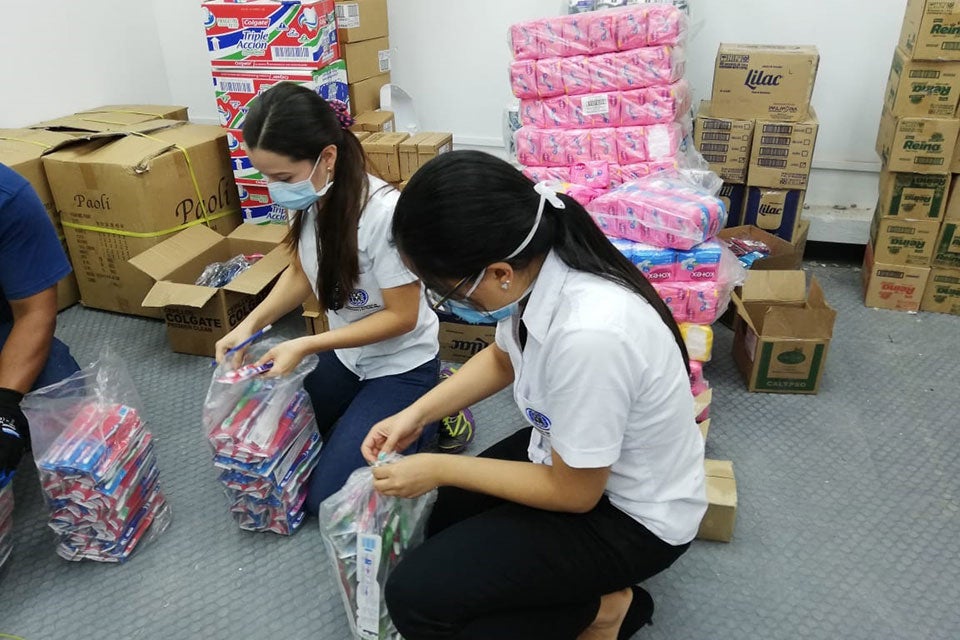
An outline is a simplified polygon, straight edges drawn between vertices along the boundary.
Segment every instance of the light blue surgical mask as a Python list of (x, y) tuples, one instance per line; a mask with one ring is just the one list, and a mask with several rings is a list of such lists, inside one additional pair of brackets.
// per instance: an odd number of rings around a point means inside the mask
[(269, 182), (267, 186), (270, 196), (274, 203), (287, 209), (296, 210), (305, 210), (315, 203), (329, 191), (333, 184), (331, 179), (317, 192), (312, 182), (312, 178), (320, 161), (319, 156), (309, 177), (304, 180), (295, 183), (281, 182)]
[(498, 323), (518, 314), (522, 303), (532, 290), (532, 284), (520, 299), (498, 309), (490, 311), (476, 309), (465, 303), (454, 300), (448, 300), (445, 304), (448, 310), (462, 320), (471, 324), (482, 324), (496, 322)]

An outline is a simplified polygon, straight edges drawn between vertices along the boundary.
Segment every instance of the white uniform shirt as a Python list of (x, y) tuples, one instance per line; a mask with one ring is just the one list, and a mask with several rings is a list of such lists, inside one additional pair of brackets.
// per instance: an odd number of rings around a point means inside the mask
[(612, 467), (605, 492), (613, 505), (627, 513), (669, 544), (678, 545), (694, 539), (706, 507), (703, 440), (695, 422), (693, 396), (676, 340), (653, 308), (639, 295), (600, 277), (570, 269), (556, 254), (548, 254), (522, 317), (528, 334), (525, 348), (520, 351), (518, 315), (497, 325), (496, 344), (509, 354), (515, 373), (514, 393), (517, 406), (534, 429), (528, 451), (531, 462), (551, 465), (552, 450), (557, 452), (569, 466), (577, 468)]
[[(358, 240), (359, 280), (355, 288), (348, 294), (344, 307), (336, 311), (328, 310), (327, 316), (331, 330), (341, 328), (384, 309), (382, 290), (410, 284), (418, 279), (403, 263), (390, 235), (393, 216), (399, 193), (385, 182), (373, 176), (368, 176), (369, 182), (368, 200), (362, 212), (357, 231)], [(361, 347), (335, 350), (336, 355), (345, 366), (362, 379), (368, 379), (404, 373), (434, 359), (438, 353), (438, 320), (421, 292), (417, 326), (414, 330), (401, 336)], [(315, 205), (306, 212), (298, 247), (300, 261), (314, 292), (318, 292), (317, 284), (319, 264), (316, 236), (316, 221), (317, 209)]]

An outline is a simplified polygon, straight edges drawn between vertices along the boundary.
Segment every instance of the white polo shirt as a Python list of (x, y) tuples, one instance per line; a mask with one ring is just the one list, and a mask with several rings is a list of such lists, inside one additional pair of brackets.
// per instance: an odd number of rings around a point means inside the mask
[(678, 545), (694, 539), (706, 507), (703, 440), (695, 422), (693, 397), (681, 354), (672, 334), (653, 308), (639, 295), (600, 277), (571, 269), (551, 251), (544, 263), (522, 317), (527, 330), (526, 347), (520, 351), (518, 315), (497, 325), (496, 344), (509, 354), (515, 372), (514, 395), (519, 409), (534, 429), (528, 451), (532, 463), (552, 464), (551, 453), (555, 450), (569, 466), (577, 468), (612, 467), (605, 492), (613, 505), (627, 513), (669, 544)]
[[(393, 213), (400, 193), (378, 178), (368, 175), (369, 195), (358, 225), (359, 282), (349, 294), (344, 307), (336, 311), (328, 310), (327, 316), (331, 330), (341, 328), (384, 309), (382, 290), (407, 285), (419, 279), (405, 267), (391, 237)], [(407, 372), (435, 358), (438, 353), (438, 320), (421, 292), (417, 326), (414, 330), (398, 337), (361, 347), (335, 350), (336, 355), (345, 366), (362, 379), (375, 378)], [(317, 282), (319, 267), (315, 225), (317, 210), (315, 205), (306, 212), (298, 249), (300, 261), (314, 292), (318, 292)]]

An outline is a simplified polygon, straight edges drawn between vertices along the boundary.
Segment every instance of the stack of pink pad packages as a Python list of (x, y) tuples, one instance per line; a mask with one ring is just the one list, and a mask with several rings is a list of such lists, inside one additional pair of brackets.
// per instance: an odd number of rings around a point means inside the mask
[[(228, 364), (221, 365), (214, 374), (205, 404), (203, 418), (206, 436), (213, 450), (213, 460), (228, 499), (229, 507), (241, 529), (252, 531), (268, 531), (283, 535), (292, 535), (304, 520), (303, 506), (306, 496), (306, 482), (315, 465), (322, 445), (310, 399), (302, 387), (303, 378), (316, 364), (316, 355), (305, 359), (293, 374), (277, 378), (263, 377), (269, 369), (248, 364), (232, 370)], [(267, 349), (253, 348), (259, 354)]]
[(509, 72), (514, 95), (519, 98), (522, 127), (516, 134), (517, 160), (526, 167), (525, 172), (533, 181), (556, 180), (602, 190), (666, 169), (675, 168), (690, 126), (691, 94), (684, 77), (685, 57), (681, 46), (686, 33), (686, 18), (681, 11), (670, 5), (653, 4), (543, 19), (517, 24), (510, 28), (510, 38), (514, 59)]
[(50, 511), (49, 525), (59, 536), (58, 555), (69, 560), (87, 559), (105, 562), (124, 562), (140, 544), (156, 537), (170, 525), (171, 513), (160, 487), (157, 460), (152, 435), (142, 420), (139, 400), (123, 364), (107, 353), (96, 363), (61, 382), (28, 394), (24, 401), (24, 410), (30, 422), (42, 490)]

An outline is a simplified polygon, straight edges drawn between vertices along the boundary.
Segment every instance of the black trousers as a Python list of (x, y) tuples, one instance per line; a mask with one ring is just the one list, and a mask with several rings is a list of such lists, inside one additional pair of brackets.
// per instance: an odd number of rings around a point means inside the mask
[[(446, 487), (441, 488), (428, 528), (428, 539), (400, 563), (386, 584), (386, 601), (395, 626), (406, 640), (458, 639), (485, 640), (512, 638), (555, 640), (574, 639), (595, 620), (601, 596), (639, 583), (669, 567), (690, 545), (671, 546), (604, 499), (587, 514), (557, 513), (535, 509), (459, 489)], [(481, 457), (526, 461), (530, 429), (525, 429), (485, 451)]]

